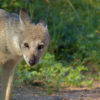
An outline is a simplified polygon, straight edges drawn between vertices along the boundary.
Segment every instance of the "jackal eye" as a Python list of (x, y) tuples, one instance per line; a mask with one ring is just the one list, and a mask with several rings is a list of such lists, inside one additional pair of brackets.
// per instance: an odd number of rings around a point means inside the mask
[(29, 48), (29, 47), (28, 43), (24, 43), (24, 45), (25, 47)]
[(38, 50), (41, 50), (44, 46), (44, 44), (40, 44), (39, 46), (38, 44)]

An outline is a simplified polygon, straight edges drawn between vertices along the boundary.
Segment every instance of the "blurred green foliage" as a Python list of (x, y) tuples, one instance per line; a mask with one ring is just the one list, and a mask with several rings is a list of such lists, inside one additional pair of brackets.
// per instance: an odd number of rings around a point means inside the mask
[[(86, 83), (88, 85), (90, 85), (93, 81), (88, 79), (91, 77), (84, 77), (87, 76), (86, 72), (96, 74), (96, 76), (100, 75), (100, 59), (100, 29), (100, 1), (98, 0), (0, 0), (0, 7), (10, 12), (14, 12), (19, 13), (20, 8), (26, 8), (33, 22), (37, 22), (41, 19), (45, 21), (48, 25), (48, 27), (51, 39), (49, 47), (46, 54), (44, 56), (40, 61), (38, 65), (31, 68), (24, 63), (26, 62), (22, 61), (18, 66), (16, 74), (17, 75), (16, 80), (21, 82), (25, 82), (29, 83), (31, 80), (31, 82), (35, 80), (44, 80), (45, 85), (48, 87), (55, 83), (57, 85), (54, 85), (59, 87), (61, 82), (66, 82), (67, 84), (65, 85), (72, 85), (79, 86)], [(65, 74), (68, 73), (67, 75)]]
[(52, 93), (51, 88), (54, 88), (55, 90), (59, 90), (60, 86), (63, 84), (64, 88), (66, 86), (84, 86), (82, 85), (88, 86), (92, 84), (92, 80), (89, 80), (84, 77), (86, 76), (82, 74), (83, 71), (87, 71), (88, 70), (85, 66), (79, 65), (75, 68), (74, 69), (71, 65), (66, 67), (67, 66), (65, 66), (61, 63), (55, 60), (55, 56), (53, 54), (51, 55), (50, 53), (46, 53), (42, 58), (38, 64), (32, 68), (27, 66), (24, 62), (23, 60), (19, 65), (18, 65), (15, 77), (16, 81), (15, 79), (15, 85), (18, 85), (22, 83), (34, 85), (35, 80), (36, 81), (38, 81), (42, 82), (42, 87), (45, 87), (43, 88), (49, 92), (47, 93)]

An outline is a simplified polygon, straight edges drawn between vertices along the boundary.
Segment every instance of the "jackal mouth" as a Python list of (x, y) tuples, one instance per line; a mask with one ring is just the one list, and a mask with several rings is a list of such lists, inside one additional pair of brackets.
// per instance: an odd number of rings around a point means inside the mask
[(38, 59), (35, 57), (31, 57), (29, 60), (24, 54), (24, 59), (29, 66), (33, 66), (37, 64), (38, 63)]
[(30, 64), (29, 66), (34, 66), (38, 63), (34, 64)]

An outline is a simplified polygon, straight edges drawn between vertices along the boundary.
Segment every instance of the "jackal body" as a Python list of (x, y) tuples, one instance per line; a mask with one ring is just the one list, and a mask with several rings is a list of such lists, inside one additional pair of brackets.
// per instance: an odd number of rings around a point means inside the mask
[(0, 64), (2, 67), (2, 78), (3, 76), (2, 83), (2, 100), (10, 100), (10, 96), (11, 86), (15, 69), (17, 64), (18, 64), (21, 58), (24, 57), (25, 60), (27, 64), (31, 66), (35, 64), (39, 61), (40, 57), (42, 56), (48, 45), (49, 41), (49, 37), (48, 32), (47, 25), (41, 22), (37, 24), (31, 23), (31, 21), (28, 15), (24, 9), (21, 10), (19, 16), (17, 14), (13, 14), (9, 13), (4, 10), (0, 9)]

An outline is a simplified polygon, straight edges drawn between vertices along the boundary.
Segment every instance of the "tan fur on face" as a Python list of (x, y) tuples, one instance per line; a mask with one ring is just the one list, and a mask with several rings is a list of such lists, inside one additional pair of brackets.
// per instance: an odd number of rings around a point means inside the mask
[[(28, 63), (30, 59), (31, 59), (33, 55), (37, 57), (37, 62), (38, 62), (41, 56), (42, 56), (46, 49), (49, 43), (49, 37), (48, 33), (47, 26), (45, 26), (41, 23), (38, 24), (32, 24), (28, 26), (27, 27), (24, 34), (23, 45), (25, 41), (27, 44), (28, 42), (29, 48), (30, 49), (24, 49), (26, 48), (22, 46), (22, 50), (24, 57), (24, 58), (26, 61), (29, 66), (29, 63)], [(44, 45), (44, 49), (43, 47), (42, 51), (39, 51), (37, 48), (40, 43), (43, 43)]]
[(36, 24), (38, 25), (33, 24), (33, 25), (28, 26), (25, 31), (26, 35), (25, 33), (24, 38), (31, 37), (29, 38), (33, 38), (33, 40), (37, 38), (40, 39), (38, 38), (43, 38), (47, 35), (48, 37), (48, 31), (46, 27), (45, 27), (41, 24)]

